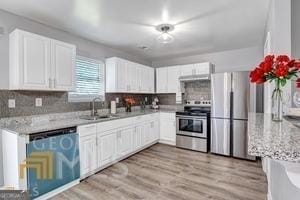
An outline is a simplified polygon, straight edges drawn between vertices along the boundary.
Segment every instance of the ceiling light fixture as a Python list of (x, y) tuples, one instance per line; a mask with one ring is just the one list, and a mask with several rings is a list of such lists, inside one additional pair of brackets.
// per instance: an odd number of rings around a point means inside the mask
[(174, 30), (175, 27), (173, 25), (169, 24), (161, 24), (156, 27), (156, 31), (157, 30), (162, 33), (162, 34), (158, 36), (157, 41), (158, 39), (158, 42), (165, 44), (170, 43), (174, 41), (174, 37), (169, 33)]

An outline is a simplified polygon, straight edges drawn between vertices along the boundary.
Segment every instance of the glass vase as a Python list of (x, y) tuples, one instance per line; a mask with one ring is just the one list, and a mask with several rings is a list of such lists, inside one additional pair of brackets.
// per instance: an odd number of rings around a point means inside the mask
[(283, 107), (282, 92), (280, 88), (276, 88), (273, 92), (272, 99), (272, 120), (277, 122), (281, 122), (283, 119)]
[(298, 108), (300, 107), (300, 92), (298, 88), (297, 90), (294, 94), (293, 97), (293, 101), (294, 105)]

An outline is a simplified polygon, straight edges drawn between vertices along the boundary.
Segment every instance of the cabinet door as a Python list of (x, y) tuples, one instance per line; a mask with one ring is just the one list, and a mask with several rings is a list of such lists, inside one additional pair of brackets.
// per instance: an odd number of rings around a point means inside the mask
[(181, 76), (190, 76), (195, 74), (195, 70), (194, 65), (190, 64), (191, 65), (182, 65), (180, 66)]
[(142, 139), (143, 125), (139, 125), (135, 127), (135, 130), (133, 134), (133, 149), (136, 150), (140, 149), (142, 146)]
[(164, 68), (158, 68), (157, 71), (157, 83), (156, 85), (157, 89), (157, 93), (167, 93), (168, 87), (168, 70), (165, 66)]
[(195, 75), (209, 74), (210, 72), (210, 64), (208, 63), (196, 63), (198, 64), (194, 64), (195, 71)]
[[(21, 83), (20, 88), (24, 89), (41, 90), (50, 90), (50, 67), (51, 69), (50, 62), (50, 39), (44, 37), (29, 33), (25, 32), (21, 32), (20, 40), (20, 60), (21, 58), (20, 66), (21, 64), (20, 71), (20, 75)], [(19, 59), (17, 57), (14, 59)]]
[(91, 172), (97, 168), (97, 153), (96, 148), (97, 150), (96, 141), (96, 135), (89, 135), (91, 136), (80, 137), (80, 166), (81, 176), (83, 176)]
[(137, 64), (130, 62), (129, 62), (127, 66), (128, 68), (127, 72), (128, 72), (129, 91), (130, 92), (134, 93), (139, 91), (138, 77)]
[(150, 142), (153, 142), (159, 139), (159, 122), (158, 120), (154, 120), (150, 122)]
[(175, 144), (176, 140), (176, 125), (175, 120), (165, 119), (161, 119), (160, 124), (160, 139), (166, 141), (170, 143)]
[(142, 93), (143, 91), (143, 76), (142, 78), (143, 71), (143, 67), (142, 69), (141, 65), (138, 64), (137, 67), (137, 86), (138, 84), (137, 89), (139, 93)]
[(168, 93), (176, 93), (178, 90), (180, 82), (179, 81), (180, 74), (180, 70), (178, 66), (174, 66), (176, 67), (168, 67)]
[(144, 128), (142, 134), (142, 142), (143, 146), (145, 145), (149, 145), (147, 144), (151, 143), (151, 124), (150, 122), (146, 122), (145, 124), (144, 122)]
[(116, 158), (117, 136), (117, 131), (112, 131), (105, 133), (105, 135), (101, 134), (103, 136), (98, 136), (98, 160), (99, 158), (98, 165), (100, 167), (113, 162)]
[(116, 61), (116, 85), (117, 91), (115, 92), (128, 92), (129, 88), (129, 86), (127, 82), (127, 64), (124, 60), (118, 59)]
[(148, 93), (149, 91), (149, 77), (148, 70), (145, 66), (141, 66), (141, 91), (144, 93)]
[(133, 134), (133, 128), (129, 128), (122, 130), (118, 132), (118, 146), (117, 144), (118, 150), (118, 157), (121, 157), (126, 155), (132, 152), (133, 146), (132, 142), (133, 140), (132, 138)]
[(75, 65), (76, 47), (72, 45), (61, 42), (60, 41), (52, 40), (51, 43), (51, 55), (52, 77), (53, 85), (55, 90), (66, 91), (71, 91), (75, 89)]
[(146, 76), (148, 77), (145, 77), (147, 82), (147, 86), (146, 90), (147, 88), (146, 92), (149, 93), (153, 93), (154, 91), (154, 69), (149, 67), (147, 67), (146, 70)]

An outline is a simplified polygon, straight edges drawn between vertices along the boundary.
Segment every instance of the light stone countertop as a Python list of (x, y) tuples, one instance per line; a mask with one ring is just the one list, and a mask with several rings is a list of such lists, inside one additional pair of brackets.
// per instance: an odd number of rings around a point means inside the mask
[(271, 114), (253, 113), (249, 113), (248, 118), (248, 134), (249, 138), (248, 145), (248, 153), (253, 156), (266, 157), (273, 159), (279, 160), (296, 162), (300, 162), (300, 129), (292, 123), (284, 119), (282, 122), (276, 122), (272, 121)]
[(174, 109), (162, 109), (156, 110), (150, 109), (146, 109), (144, 110), (139, 110), (131, 112), (121, 112), (116, 114), (116, 117), (104, 119), (94, 120), (90, 120), (82, 119), (83, 115), (79, 114), (77, 114), (73, 116), (69, 116), (65, 118), (57, 118), (45, 120), (44, 122), (35, 124), (31, 124), (23, 122), (15, 122), (13, 121), (9, 123), (7, 123), (1, 127), (3, 130), (7, 130), (15, 133), (21, 135), (26, 135), (47, 131), (64, 128), (77, 126), (90, 124), (97, 123), (114, 120), (125, 118), (133, 117), (143, 115), (151, 114), (159, 112), (163, 112), (174, 113), (175, 115), (176, 110)]

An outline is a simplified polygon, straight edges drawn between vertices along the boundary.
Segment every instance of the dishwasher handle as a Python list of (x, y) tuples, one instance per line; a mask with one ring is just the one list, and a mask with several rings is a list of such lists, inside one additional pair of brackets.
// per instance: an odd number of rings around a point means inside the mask
[(72, 134), (77, 133), (77, 128), (75, 127), (70, 127), (68, 128), (58, 129), (49, 131), (41, 132), (32, 134), (29, 136), (29, 140), (30, 142), (33, 141), (44, 139), (51, 137), (62, 135), (68, 134)]

